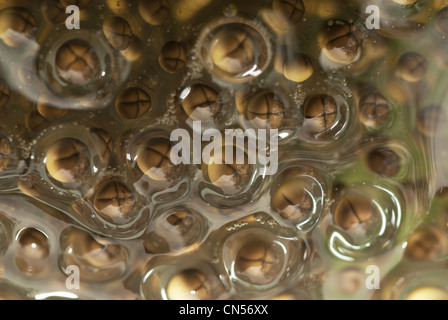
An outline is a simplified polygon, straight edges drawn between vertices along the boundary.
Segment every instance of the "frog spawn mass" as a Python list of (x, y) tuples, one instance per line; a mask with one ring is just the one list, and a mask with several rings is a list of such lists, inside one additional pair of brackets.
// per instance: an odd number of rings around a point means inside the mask
[[(74, 296), (81, 299), (202, 299), (265, 298), (319, 299), (346, 298), (415, 299), (448, 297), (448, 284), (430, 277), (447, 271), (436, 262), (446, 261), (447, 253), (447, 168), (438, 151), (446, 135), (443, 80), (446, 63), (444, 44), (448, 8), (435, 1), (392, 1), (381, 15), (381, 29), (367, 30), (362, 0), (349, 5), (342, 1), (270, 0), (246, 3), (196, 1), (194, 6), (183, 0), (115, 1), (80, 1), (46, 0), (25, 6), (23, 1), (0, 2), (0, 180), (0, 269), (14, 274), (13, 280), (0, 277), (0, 298), (37, 299), (47, 292), (68, 292), (66, 271), (75, 265), (80, 271), (80, 289)], [(176, 143), (169, 138), (172, 131), (181, 127), (194, 136), (193, 122), (200, 121), (203, 128), (278, 130), (278, 173), (265, 175), (265, 164), (251, 161), (254, 150), (232, 144), (213, 150), (210, 161), (177, 164), (169, 157)], [(363, 286), (366, 265), (377, 264), (385, 274), (382, 289), (373, 293)], [(80, 31), (64, 28), (66, 6), (75, 4), (81, 11)], [(420, 287), (413, 282), (396, 284), (399, 279), (411, 279), (421, 262), (434, 272), (422, 273)], [(228, 150), (243, 154), (244, 162), (222, 163)], [(203, 151), (208, 146), (203, 141), (190, 152)], [(27, 276), (35, 279), (32, 290), (26, 283)], [(264, 141), (267, 152), (272, 146)]]

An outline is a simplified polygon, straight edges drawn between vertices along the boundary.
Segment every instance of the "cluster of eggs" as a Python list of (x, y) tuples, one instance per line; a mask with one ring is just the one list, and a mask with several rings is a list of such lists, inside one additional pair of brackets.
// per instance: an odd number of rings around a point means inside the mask
[[(448, 4), (443, 0), (376, 0), (377, 16), (369, 16), (366, 1), (306, 0), (215, 1), (207, 0), (42, 0), (0, 0), (0, 298), (21, 299), (257, 299), (261, 298), (292, 299), (395, 299), (448, 298), (445, 261), (448, 255), (446, 183), (448, 170), (443, 149), (445, 107), (444, 71), (448, 68), (446, 47)], [(236, 138), (197, 163), (174, 163), (170, 156), (175, 145), (170, 133), (179, 128), (200, 139), (193, 141), (192, 154), (211, 149), (202, 135), (206, 129), (274, 132), (278, 145), (259, 135), (256, 142), (263, 150), (239, 145)], [(278, 171), (267, 175), (267, 164), (252, 156), (258, 152), (278, 156)], [(382, 285), (369, 284), (368, 269), (376, 265)], [(228, 151), (243, 155), (244, 162), (224, 162)], [(79, 288), (68, 283), (74, 265), (79, 275)], [(378, 29), (368, 27), (367, 19), (372, 17), (380, 22)], [(68, 28), (79, 18), (79, 28)], [(201, 133), (193, 130), (200, 121)]]

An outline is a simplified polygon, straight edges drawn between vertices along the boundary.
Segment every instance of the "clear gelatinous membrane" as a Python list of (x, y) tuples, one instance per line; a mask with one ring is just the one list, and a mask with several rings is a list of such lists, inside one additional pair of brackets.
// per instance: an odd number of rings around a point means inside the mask
[(81, 30), (56, 36), (52, 39), (52, 43), (41, 47), (37, 62), (37, 71), (39, 76), (46, 85), (45, 91), (48, 95), (63, 99), (63, 108), (74, 109), (98, 109), (106, 107), (114, 97), (115, 91), (128, 76), (130, 65), (119, 53), (112, 50), (103, 39), (99, 37), (92, 31)]
[(338, 145), (345, 136), (353, 134), (353, 138), (356, 137), (356, 129), (359, 124), (356, 119), (356, 109), (351, 107), (353, 103), (351, 89), (341, 86), (332, 80), (330, 87), (323, 90), (317, 87), (313, 90), (309, 90), (300, 106), (300, 113), (302, 117), (302, 123), (297, 133), (300, 139), (317, 147), (320, 145), (327, 148)]
[(3, 255), (6, 251), (7, 250), (12, 239), (13, 223), (9, 217), (5, 214), (0, 212), (0, 255)]
[(181, 252), (185, 250), (194, 250), (200, 244), (207, 232), (208, 227), (205, 219), (200, 213), (193, 209), (186, 207), (176, 207), (167, 209), (159, 209), (158, 213), (155, 213), (147, 229), (147, 233), (144, 237), (144, 245), (146, 252), (155, 254), (158, 253), (166, 253)]
[(117, 224), (122, 224), (130, 221), (134, 219), (138, 212), (135, 197), (125, 184), (117, 180), (108, 180), (110, 181), (103, 182), (97, 189), (93, 198), (93, 204), (96, 211), (107, 221)]
[(100, 242), (87, 232), (74, 227), (69, 227), (61, 233), (60, 240), (61, 246), (60, 267), (63, 270), (72, 265), (78, 266), (81, 280), (98, 282), (109, 280), (118, 277), (124, 273), (127, 267), (127, 259), (128, 253), (124, 247), (104, 239)]
[(185, 69), (186, 65), (187, 54), (186, 51), (185, 46), (181, 43), (177, 41), (169, 41), (163, 45), (158, 57), (159, 63), (163, 70), (169, 73), (178, 73)]
[(50, 249), (48, 237), (45, 233), (38, 229), (34, 228), (25, 228), (20, 230), (16, 237), (17, 241), (16, 254), (15, 261), (16, 265), (23, 273), (32, 275), (41, 273), (45, 268), (48, 268)]
[(166, 0), (151, 0), (149, 1), (140, 1), (138, 6), (139, 14), (143, 20), (151, 25), (159, 25), (166, 21), (170, 13), (170, 3)]
[(358, 103), (359, 109), (359, 114), (360, 120), (367, 128), (376, 130), (384, 128), (390, 120), (391, 116), (391, 111), (392, 107), (388, 100), (384, 96), (379, 93), (375, 91), (367, 91), (362, 93)]
[(423, 135), (427, 137), (434, 137), (439, 129), (446, 125), (446, 113), (443, 109), (436, 105), (430, 105), (424, 107), (420, 109), (417, 115), (417, 121), (416, 126), (418, 131)]
[(174, 275), (169, 281), (166, 288), (166, 292), (168, 299), (173, 300), (210, 300), (211, 294), (211, 289), (208, 280), (206, 276), (201, 270), (193, 269), (185, 269)]
[(437, 30), (444, 36), (448, 36), (448, 27), (447, 23), (448, 11), (447, 7), (446, 7), (441, 10), (438, 13), (436, 17), (435, 25)]
[(242, 92), (241, 97), (236, 98), (236, 102), (238, 110), (240, 113), (244, 114), (245, 118), (250, 124), (252, 126), (257, 129), (276, 129), (280, 130), (284, 121), (286, 110), (282, 97), (277, 94), (272, 90), (266, 89), (268, 90), (262, 90), (256, 93), (243, 94)]
[(180, 88), (176, 96), (177, 106), (177, 113), (179, 121), (192, 127), (194, 122), (201, 122), (202, 128), (215, 127), (217, 125), (221, 125), (231, 117), (233, 112), (227, 102), (226, 92), (214, 84), (206, 82), (194, 81)]
[(318, 95), (314, 95), (308, 98), (305, 102), (303, 109), (303, 114), (305, 119), (303, 125), (308, 128), (307, 130), (313, 135), (319, 134), (327, 130), (335, 125), (338, 115), (338, 109), (336, 100), (332, 97), (323, 93)]
[(282, 287), (292, 285), (292, 283), (287, 284), (288, 281), (298, 281), (305, 265), (306, 250), (306, 245), (302, 239), (287, 239), (277, 236), (274, 232), (260, 228), (252, 227), (231, 233), (224, 241), (222, 245), (222, 259), (224, 266), (229, 278), (228, 280), (234, 294), (243, 297), (253, 296), (258, 291), (275, 291)]
[(207, 162), (202, 162), (202, 170), (203, 182), (199, 184), (199, 193), (202, 198), (209, 203), (215, 206), (222, 207), (229, 207), (246, 203), (252, 199), (254, 192), (256, 192), (260, 185), (264, 167), (259, 164), (257, 158), (254, 157), (253, 150), (248, 150), (247, 145), (244, 148), (239, 145), (226, 145), (223, 137), (223, 143), (220, 147), (211, 149), (207, 145), (203, 150), (207, 147), (210, 157)]
[(325, 181), (321, 176), (319, 170), (306, 166), (287, 166), (277, 174), (271, 185), (271, 189), (270, 193), (271, 199), (271, 208), (279, 217), (285, 223), (294, 225), (300, 231), (309, 231), (318, 223), (324, 207), (325, 199)]
[(27, 8), (19, 7), (10, 7), (0, 11), (0, 39), (7, 45), (11, 47), (22, 47), (32, 42), (37, 30), (36, 17)]
[(25, 290), (16, 286), (5, 279), (0, 279), (0, 300), (24, 300), (29, 299), (28, 292)]
[(383, 137), (377, 137), (375, 138), (367, 138), (361, 141), (360, 146), (361, 155), (363, 159), (366, 168), (377, 176), (382, 178), (401, 179), (405, 177), (410, 177), (414, 179), (417, 172), (418, 161), (419, 161), (417, 152), (411, 144), (406, 144), (401, 141), (395, 140), (389, 140)]
[(396, 176), (399, 172), (401, 168), (401, 162), (400, 158), (393, 150), (386, 148), (381, 148), (371, 151), (367, 156), (366, 163), (370, 170), (381, 176), (390, 177)]
[(70, 183), (80, 181), (90, 166), (90, 155), (86, 146), (78, 140), (74, 139), (62, 139), (57, 141), (48, 148), (45, 159), (46, 168), (51, 177), (61, 183)]
[(356, 62), (361, 57), (362, 47), (362, 33), (359, 26), (354, 23), (338, 19), (326, 21), (318, 35), (318, 43), (321, 50), (320, 60), (321, 64), (324, 68), (329, 70), (336, 69), (341, 66), (345, 66)]
[(165, 129), (151, 128), (147, 130), (143, 129), (136, 133), (130, 134), (123, 145), (124, 161), (131, 175), (135, 190), (143, 196), (151, 198), (151, 201), (159, 201), (164, 202), (179, 198), (188, 191), (188, 182), (186, 182), (189, 171), (189, 165), (182, 162), (178, 164), (174, 164), (171, 160), (171, 150), (175, 144), (170, 139), (169, 132)]
[(92, 79), (98, 76), (100, 71), (98, 57), (96, 53), (89, 43), (83, 40), (73, 39), (63, 44), (57, 51), (55, 59), (55, 65), (57, 74), (61, 80), (71, 85), (77, 85), (81, 86), (90, 83)]
[(220, 111), (221, 107), (218, 102), (218, 98), (219, 92), (213, 88), (209, 86), (202, 84), (196, 84), (191, 86), (184, 88), (179, 95), (181, 106), (184, 112), (194, 121), (210, 121), (214, 120), (217, 115)]
[(272, 7), (275, 13), (279, 15), (282, 19), (286, 19), (291, 25), (295, 25), (301, 21), (304, 15), (306, 9), (302, 0), (294, 1), (296, 0), (274, 0), (272, 3)]
[(159, 259), (155, 259), (148, 264), (147, 270), (142, 279), (140, 288), (143, 298), (150, 300), (156, 299), (171, 300), (210, 300), (219, 299), (225, 296), (224, 289), (213, 267), (208, 262), (186, 255), (182, 257), (162, 257)]
[(422, 225), (413, 232), (408, 238), (404, 254), (406, 258), (412, 261), (418, 261), (439, 260), (444, 258), (448, 252), (448, 240), (444, 232), (435, 226), (427, 225)]
[(412, 83), (418, 82), (424, 78), (428, 70), (428, 64), (426, 58), (420, 54), (416, 52), (406, 52), (398, 59), (396, 71), (399, 77), (407, 82)]
[(60, 107), (64, 105), (62, 99), (57, 99), (47, 95), (43, 94), (38, 99), (36, 108), (39, 114), (44, 118), (49, 121), (53, 121), (57, 119), (61, 118), (68, 114), (69, 110)]
[[(266, 297), (271, 298), (331, 297), (320, 292), (332, 274), (336, 283), (331, 298), (369, 298), (360, 275), (365, 275), (365, 263), (377, 263), (381, 269), (382, 298), (447, 298), (446, 272), (424, 271), (446, 258), (446, 239), (432, 228), (414, 228), (427, 212), (436, 187), (447, 186), (445, 172), (433, 167), (434, 161), (444, 165), (444, 66), (446, 25), (444, 1), (377, 1), (381, 11), (380, 30), (364, 30), (365, 3), (328, 0), (300, 1), (213, 2), (208, 0), (140, 1), (139, 6), (124, 0), (90, 1), (17, 1), (0, 2), (0, 69), (4, 82), (0, 82), (0, 117), (2, 121), (0, 144), (0, 188), (2, 192), (2, 213), (0, 217), (0, 272), (5, 279), (0, 279), (0, 298), (28, 299), (77, 298), (89, 292), (91, 298), (227, 298)], [(241, 191), (226, 193), (197, 166), (181, 178), (182, 184), (195, 186), (190, 190), (160, 179), (164, 174), (145, 175), (137, 165), (135, 144), (154, 123), (184, 125), (185, 118), (202, 120), (205, 128), (230, 126), (258, 128), (277, 123), (280, 112), (257, 112), (258, 102), (238, 118), (233, 114), (233, 93), (249, 88), (281, 95), (287, 111), (281, 120), (282, 132), (289, 135), (279, 149), (289, 161), (279, 171), (305, 161), (316, 164), (320, 175), (308, 173), (297, 182), (293, 177), (284, 182), (298, 199), (299, 209), (272, 202), (284, 179), (264, 175), (262, 166), (256, 163), (253, 177)], [(44, 162), (47, 148), (60, 139), (77, 139), (88, 148), (89, 168), (76, 183), (61, 182), (51, 177)], [(272, 278), (275, 267), (284, 265), (275, 248), (284, 246), (286, 255), (302, 250), (289, 250), (280, 234), (318, 238), (322, 229), (329, 236), (314, 249), (319, 258), (310, 273), (295, 272), (283, 282)], [(213, 240), (220, 245), (235, 229), (244, 241), (245, 223), (227, 220), (260, 210), (269, 212), (252, 217), (265, 232), (257, 239), (225, 251), (234, 257), (225, 263), (240, 263), (234, 270), (234, 287), (224, 277), (230, 273), (220, 266), (222, 254), (206, 238), (218, 231)], [(56, 55), (66, 42), (81, 40), (94, 49), (100, 68), (87, 64), (94, 72), (75, 77), (55, 69)], [(315, 94), (329, 94), (343, 110), (335, 128), (321, 135), (304, 115), (304, 100)], [(108, 181), (120, 181), (143, 207), (131, 222), (119, 225), (105, 219), (126, 197), (97, 197), (97, 212), (93, 195)], [(360, 47), (357, 34), (342, 33), (333, 44), (350, 39), (355, 46), (320, 54), (317, 36), (323, 25), (336, 19), (353, 22), (363, 38)], [(220, 104), (216, 113), (208, 108), (200, 109), (201, 101), (177, 107), (186, 117), (174, 117), (172, 107), (198, 83), (205, 84), (217, 92), (217, 98), (203, 101)], [(33, 250), (23, 232), (33, 229), (47, 233), (50, 252), (47, 274), (34, 265)], [(140, 83), (143, 77), (151, 84), (150, 101), (143, 96), (123, 101), (137, 103), (138, 108), (116, 108), (114, 100), (121, 91)], [(351, 100), (352, 81), (371, 81), (392, 108), (380, 97), (357, 100), (365, 106), (359, 109)], [(54, 257), (63, 254), (62, 262), (81, 265), (82, 290), (67, 292), (65, 266), (58, 267)], [(121, 39), (102, 30), (103, 22), (113, 14), (129, 22), (132, 36), (126, 26)], [(67, 30), (64, 25), (67, 4), (77, 4), (81, 11), (81, 30)], [(65, 232), (61, 249), (58, 234), (70, 224), (86, 227), (94, 240), (91, 251), (78, 247), (88, 238), (83, 232)], [(186, 45), (186, 62), (178, 50), (173, 56), (159, 49), (170, 40)], [(280, 55), (280, 73), (275, 67), (273, 47), (282, 49), (286, 43), (293, 63)], [(115, 245), (126, 246), (132, 275), (117, 256)], [(343, 169), (346, 175), (333, 196), (326, 187)], [(142, 263), (151, 262), (140, 292), (130, 279), (140, 282)], [(268, 11), (286, 27), (280, 32), (265, 18)], [(102, 113), (66, 112), (64, 108), (77, 109), (105, 108)], [(404, 260), (399, 265), (393, 282), (386, 272), (397, 264), (403, 254)], [(363, 137), (372, 144), (353, 149)], [(393, 151), (398, 157), (382, 157), (384, 149)], [(134, 131), (128, 141), (120, 136), (126, 130)], [(323, 266), (328, 267), (321, 278), (315, 275)], [(188, 208), (193, 204), (192, 216), (178, 208)], [(67, 246), (66, 234), (72, 234), (71, 247)], [(111, 212), (101, 205), (111, 200)], [(322, 198), (323, 213), (315, 211)], [(302, 225), (307, 213), (311, 213), (309, 223)], [(28, 258), (16, 264), (16, 255)], [(391, 171), (380, 163), (392, 163)], [(158, 66), (161, 52), (166, 59)], [(313, 195), (319, 200), (311, 205)]]
[(107, 150), (111, 146), (107, 144), (107, 133), (104, 129), (98, 128), (89, 128), (83, 127), (81, 123), (65, 122), (42, 131), (35, 139), (30, 146), (31, 152), (30, 157), (36, 161), (31, 164), (32, 170), (37, 170), (44, 179), (38, 183), (51, 183), (53, 187), (60, 188), (59, 191), (66, 191), (68, 189), (88, 190), (92, 179), (94, 179), (100, 170), (104, 168), (104, 161), (108, 158)]
[(41, 9), (43, 17), (47, 22), (53, 25), (61, 24), (65, 22), (67, 18), (67, 16), (65, 13), (65, 8), (62, 3), (58, 0), (46, 0), (42, 2)]
[(436, 266), (428, 266), (424, 269), (404, 264), (401, 264), (394, 270), (387, 275), (382, 282), (381, 289), (376, 292), (374, 298), (385, 300), (448, 300), (448, 282), (446, 281), (447, 271)]
[[(128, 200), (121, 193), (115, 197), (110, 197), (110, 206), (105, 204), (107, 196), (98, 197), (95, 204), (95, 196), (100, 188), (109, 191), (104, 184), (108, 181), (120, 181), (117, 185), (128, 184), (127, 180), (121, 182), (122, 177), (111, 171), (108, 165), (113, 148), (111, 144), (110, 135), (102, 128), (88, 128), (80, 130), (81, 124), (76, 125), (65, 123), (39, 136), (34, 142), (31, 153), (31, 158), (35, 160), (31, 165), (31, 170), (28, 174), (21, 177), (18, 184), (20, 190), (46, 204), (58, 207), (68, 216), (74, 219), (82, 225), (103, 235), (112, 235), (118, 238), (136, 236), (144, 230), (148, 216), (148, 202), (142, 200), (132, 187), (127, 187), (122, 190), (132, 190), (132, 198), (136, 199), (137, 205), (127, 206), (125, 211), (119, 204), (128, 204)], [(63, 134), (60, 134), (59, 128), (64, 128)], [(76, 132), (79, 139), (72, 138)], [(40, 172), (37, 176), (34, 172)]]
[[(253, 169), (249, 161), (247, 153), (243, 150), (236, 146), (224, 146), (212, 153), (211, 152), (211, 157), (208, 163), (205, 164), (204, 169), (206, 172), (205, 177), (215, 186), (222, 190), (223, 194), (234, 194), (246, 188), (249, 184)], [(226, 154), (231, 152), (233, 154), (229, 162), (228, 160), (229, 156)], [(239, 151), (242, 154), (238, 154)]]
[(214, 22), (206, 28), (198, 38), (196, 51), (200, 60), (211, 73), (220, 79), (232, 83), (237, 83), (246, 82), (261, 75), (265, 70), (269, 64), (272, 55), (269, 41), (267, 38), (267, 31), (261, 30), (261, 26), (253, 24), (242, 19), (226, 20)]
[(147, 177), (153, 181), (164, 182), (171, 182), (171, 183), (179, 181), (182, 177), (185, 166), (181, 163), (176, 165), (172, 163), (170, 155), (173, 144), (168, 138), (155, 135), (148, 134), (148, 136), (135, 142), (135, 146), (131, 148), (131, 152), (135, 150), (135, 152), (131, 158), (129, 165), (132, 169), (137, 169)]
[[(276, 137), (278, 143), (283, 144), (293, 137), (298, 128), (299, 121), (297, 116), (294, 111), (295, 105), (287, 91), (282, 87), (268, 87), (250, 86), (248, 85), (237, 89), (234, 94), (234, 101), (235, 107), (238, 113), (238, 123), (245, 129), (255, 130), (261, 140), (269, 140), (269, 135), (271, 138)], [(264, 135), (263, 130), (266, 130), (266, 139), (262, 136)]]
[(8, 84), (4, 79), (0, 79), (0, 108), (4, 107), (7, 103), (9, 99), (10, 93), (10, 89)]
[(372, 290), (366, 287), (366, 279), (369, 274), (365, 272), (367, 270), (363, 263), (350, 262), (352, 265), (341, 267), (336, 267), (327, 273), (327, 277), (322, 289), (323, 293), (324, 299), (333, 299), (333, 297), (340, 297), (341, 299), (354, 300), (369, 299), (372, 293)]
[(115, 102), (115, 107), (117, 112), (122, 118), (127, 119), (136, 119), (142, 116), (151, 109), (151, 104), (152, 102), (150, 94), (142, 88), (133, 86), (125, 89), (119, 94)]
[(91, 136), (94, 141), (95, 146), (100, 158), (102, 162), (107, 163), (108, 163), (114, 151), (112, 138), (110, 134), (105, 130), (101, 128), (91, 128), (90, 131)]
[(11, 144), (10, 139), (9, 139), (2, 133), (0, 133), (0, 172), (5, 170), (10, 162), (11, 154)]
[(106, 38), (111, 45), (116, 49), (120, 51), (124, 50), (130, 46), (133, 36), (131, 28), (128, 22), (124, 19), (120, 17), (116, 16), (112, 16), (106, 18), (103, 23), (103, 32)]
[(405, 208), (401, 202), (401, 196), (394, 193), (399, 190), (392, 191), (386, 187), (376, 185), (361, 184), (347, 188), (342, 191), (336, 198), (330, 208), (330, 214), (325, 218), (326, 242), (331, 253), (338, 258), (347, 261), (353, 261), (359, 259), (363, 259), (383, 253), (399, 244), (398, 236), (403, 224), (406, 224), (406, 217), (403, 216)]

